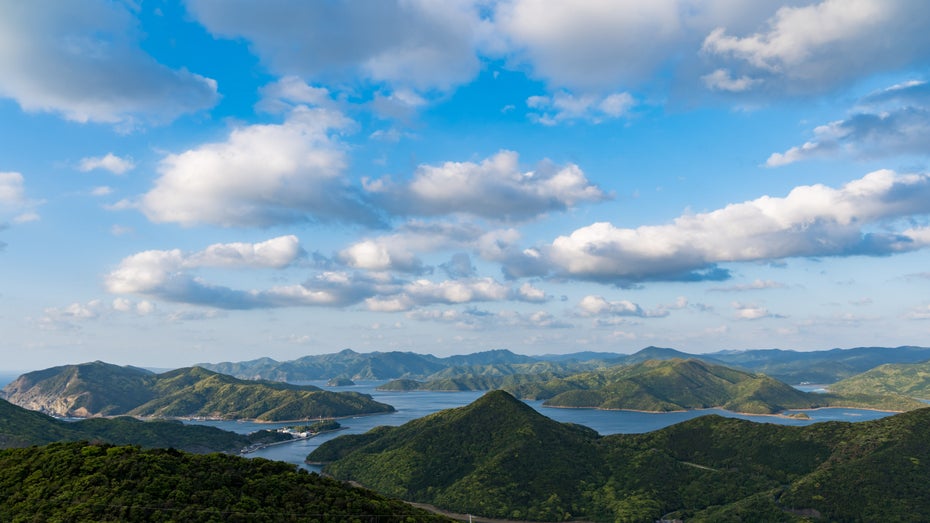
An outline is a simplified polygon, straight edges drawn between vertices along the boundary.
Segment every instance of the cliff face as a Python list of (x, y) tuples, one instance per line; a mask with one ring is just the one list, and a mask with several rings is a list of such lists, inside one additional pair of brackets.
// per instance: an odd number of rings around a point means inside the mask
[(265, 421), (297, 420), (367, 414), (393, 411), (393, 407), (374, 401), (370, 396), (352, 392), (333, 392), (310, 386), (300, 386), (275, 382), (242, 380), (197, 367), (179, 369), (160, 374), (132, 367), (121, 367), (101, 362), (58, 367), (26, 374), (4, 388), (0, 396), (19, 406), (60, 417), (87, 417), (125, 415), (149, 417), (212, 417), (232, 419), (257, 419)]
[(153, 396), (151, 388), (155, 375), (149, 371), (133, 367), (122, 367), (97, 361), (90, 363), (57, 367), (24, 374), (0, 391), (0, 397), (22, 407), (60, 417), (84, 417), (113, 415), (123, 413), (139, 403), (151, 400)]

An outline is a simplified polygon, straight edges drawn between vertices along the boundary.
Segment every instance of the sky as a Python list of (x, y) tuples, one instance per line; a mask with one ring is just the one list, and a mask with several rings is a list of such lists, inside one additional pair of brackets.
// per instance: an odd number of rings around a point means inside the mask
[(0, 347), (5, 371), (20, 371), (94, 360), (163, 368), (270, 357), (281, 360), (340, 351), (414, 351), (442, 356), (498, 349), (524, 354), (561, 354), (582, 351), (632, 353), (651, 344), (695, 353), (756, 348), (811, 350), (865, 346), (929, 345), (930, 329), (930, 5), (922, 0), (741, 1), (737, 0), (485, 0), (219, 1), (0, 0)]

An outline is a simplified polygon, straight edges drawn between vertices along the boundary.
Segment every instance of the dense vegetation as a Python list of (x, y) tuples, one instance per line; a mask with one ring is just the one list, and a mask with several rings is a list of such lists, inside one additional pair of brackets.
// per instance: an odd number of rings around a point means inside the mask
[(247, 459), (220, 454), (194, 455), (172, 450), (144, 450), (130, 446), (121, 447), (80, 442), (0, 451), (0, 521), (81, 521), (292, 522), (370, 522), (374, 523), (444, 521), (445, 519), (400, 502), (314, 474), (309, 474), (288, 464), (260, 459)]
[(204, 368), (246, 379), (269, 379), (281, 381), (322, 380), (341, 378), (382, 381), (400, 379), (412, 379), (423, 381), (500, 376), (512, 374), (536, 374), (548, 372), (561, 376), (618, 365), (630, 365), (650, 360), (683, 359), (699, 359), (711, 364), (727, 366), (764, 374), (789, 384), (808, 383), (829, 384), (887, 363), (916, 363), (930, 360), (930, 347), (899, 347), (895, 348), (865, 347), (805, 352), (777, 349), (726, 351), (704, 354), (691, 354), (669, 348), (647, 347), (633, 354), (583, 352), (561, 355), (531, 356), (518, 355), (506, 350), (496, 350), (444, 358), (406, 352), (376, 352), (363, 354), (347, 349), (338, 353), (303, 357), (297, 360), (281, 362), (268, 358), (236, 363), (201, 364)]
[(551, 421), (503, 391), (494, 391), (466, 407), (443, 411), (399, 427), (380, 427), (365, 434), (340, 437), (322, 445), (307, 459), (328, 462), (324, 470), (339, 478), (352, 479), (385, 493), (462, 512), (514, 519), (624, 521), (653, 521), (661, 517), (701, 521), (798, 521), (814, 519), (829, 521), (915, 521), (930, 513), (930, 492), (924, 486), (930, 470), (930, 447), (924, 443), (930, 427), (930, 408), (857, 424), (835, 422), (796, 427), (757, 423), (715, 416), (705, 416), (647, 434), (599, 436), (588, 429)]
[(882, 365), (863, 373), (830, 385), (830, 390), (839, 393), (879, 394), (895, 394), (926, 399), (930, 399), (930, 362), (910, 364), (890, 364)]
[(813, 383), (830, 384), (887, 363), (915, 363), (930, 360), (930, 348), (923, 347), (904, 346), (895, 348), (873, 347), (861, 347), (849, 349), (836, 349), (817, 351), (797, 351), (774, 349), (735, 351), (722, 352), (692, 357), (712, 358), (718, 363), (763, 373), (787, 383), (795, 384), (804, 382)]
[(717, 407), (733, 411), (760, 414), (773, 414), (789, 409), (803, 409), (830, 406), (860, 407), (899, 411), (923, 407), (920, 402), (899, 395), (859, 394), (824, 394), (806, 393), (764, 375), (751, 373), (693, 359), (671, 359), (667, 360), (649, 360), (629, 365), (619, 365), (593, 371), (573, 374), (546, 372), (535, 374), (487, 375), (464, 375), (421, 382), (410, 380), (395, 380), (378, 388), (382, 390), (480, 390), (503, 389), (523, 399), (542, 399), (546, 406), (654, 411), (668, 411)]
[(159, 374), (97, 362), (88, 364), (68, 366), (25, 374), (4, 388), (3, 395), (12, 402), (28, 408), (62, 416), (129, 415), (159, 417), (203, 417), (273, 421), (334, 417), (393, 411), (393, 407), (374, 401), (371, 396), (354, 392), (331, 392), (312, 386), (300, 386), (277, 382), (243, 380), (197, 367), (180, 369)]
[(21, 447), (63, 441), (100, 440), (115, 444), (134, 444), (149, 448), (160, 447), (170, 447), (195, 452), (236, 451), (256, 441), (250, 436), (244, 436), (212, 427), (187, 425), (174, 421), (140, 421), (133, 418), (121, 417), (111, 419), (97, 418), (74, 422), (61, 421), (41, 413), (24, 409), (0, 399), (0, 448)]

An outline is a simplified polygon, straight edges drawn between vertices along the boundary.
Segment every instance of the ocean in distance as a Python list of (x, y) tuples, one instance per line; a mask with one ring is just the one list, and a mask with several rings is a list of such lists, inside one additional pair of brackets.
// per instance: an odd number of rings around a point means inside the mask
[[(378, 401), (394, 406), (396, 411), (392, 413), (353, 417), (339, 420), (344, 429), (311, 438), (267, 447), (248, 454), (247, 457), (258, 457), (292, 463), (310, 471), (319, 471), (320, 467), (304, 464), (306, 456), (324, 442), (344, 434), (361, 434), (377, 426), (397, 426), (440, 410), (467, 405), (483, 395), (484, 391), (454, 392), (433, 392), (427, 391), (395, 392), (374, 390), (382, 382), (368, 382), (349, 387), (327, 387), (323, 381), (308, 383), (333, 391), (353, 391), (370, 394)], [(830, 408), (804, 411), (811, 419), (799, 419), (780, 416), (762, 416), (738, 414), (719, 409), (712, 409), (663, 413), (542, 407), (542, 400), (525, 402), (544, 415), (557, 421), (574, 423), (590, 427), (602, 435), (622, 433), (645, 433), (707, 414), (715, 414), (759, 422), (801, 426), (826, 421), (865, 421), (888, 416), (891, 412), (858, 409)], [(194, 420), (186, 423), (206, 425), (245, 434), (258, 430), (275, 428), (293, 425), (286, 423), (260, 423), (237, 421), (218, 421)], [(812, 390), (818, 386), (810, 386), (801, 388)]]

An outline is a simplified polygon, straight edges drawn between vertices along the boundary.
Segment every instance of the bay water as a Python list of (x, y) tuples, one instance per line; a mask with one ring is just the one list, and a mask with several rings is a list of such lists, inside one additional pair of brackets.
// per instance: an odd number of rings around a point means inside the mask
[[(245, 455), (249, 457), (257, 457), (288, 462), (312, 471), (319, 471), (320, 467), (304, 463), (306, 456), (324, 442), (344, 434), (361, 434), (377, 426), (398, 426), (407, 422), (438, 411), (467, 405), (483, 395), (485, 391), (451, 392), (413, 391), (409, 392), (380, 391), (374, 390), (381, 382), (360, 383), (349, 387), (327, 387), (324, 382), (308, 382), (314, 385), (333, 391), (353, 391), (371, 394), (375, 400), (395, 406), (396, 411), (391, 413), (344, 418), (339, 420), (344, 429), (301, 440), (270, 446)], [(710, 409), (661, 413), (629, 411), (613, 411), (590, 409), (573, 409), (544, 407), (541, 400), (525, 402), (544, 415), (556, 421), (574, 423), (590, 427), (602, 435), (625, 433), (645, 433), (704, 415), (713, 414), (758, 422), (800, 426), (823, 421), (865, 421), (887, 416), (894, 413), (881, 411), (843, 408), (828, 408), (803, 411), (810, 419), (800, 419), (783, 416), (763, 416), (738, 414), (719, 409)], [(300, 423), (261, 423), (238, 421), (193, 420), (185, 423), (207, 425), (244, 434), (263, 429), (272, 429)], [(787, 414), (801, 411), (788, 411)]]

